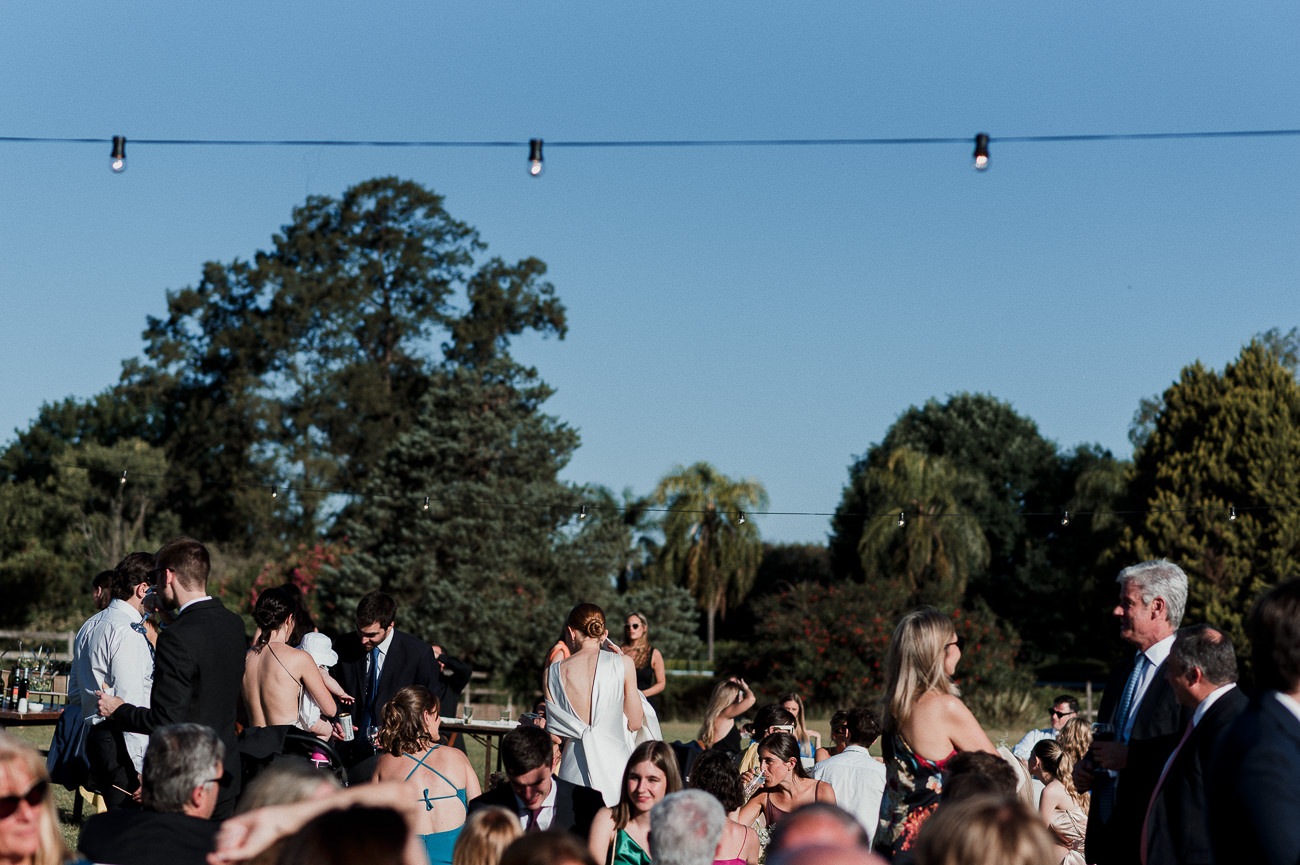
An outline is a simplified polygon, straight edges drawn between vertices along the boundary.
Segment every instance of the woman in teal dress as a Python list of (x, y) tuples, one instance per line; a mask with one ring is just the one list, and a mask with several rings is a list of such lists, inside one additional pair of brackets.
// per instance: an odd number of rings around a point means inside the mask
[(593, 819), (589, 837), (589, 849), (597, 865), (645, 865), (650, 862), (648, 838), (651, 809), (668, 794), (679, 791), (682, 786), (676, 757), (670, 746), (661, 741), (652, 740), (643, 743), (633, 750), (624, 771), (619, 802), (612, 808), (602, 808)]
[(467, 801), (480, 795), (480, 785), (476, 774), (463, 753), (456, 749), (439, 744), (440, 715), (437, 698), (423, 686), (413, 685), (401, 689), (384, 708), (378, 743), (381, 751), (372, 780), (376, 782), (395, 780), (416, 780), (422, 793), (417, 799), (425, 807), (419, 813), (418, 831), (422, 836), (432, 865), (450, 865), (455, 842), (465, 822)]

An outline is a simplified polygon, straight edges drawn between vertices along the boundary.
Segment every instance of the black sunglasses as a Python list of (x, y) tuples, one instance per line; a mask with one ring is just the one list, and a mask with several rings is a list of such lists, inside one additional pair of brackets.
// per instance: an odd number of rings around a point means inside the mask
[(43, 803), (48, 792), (49, 782), (42, 780), (37, 782), (24, 794), (0, 797), (0, 820), (9, 817), (17, 810), (20, 801), (26, 801), (30, 807), (35, 808)]
[(955, 645), (960, 651), (964, 649), (964, 645), (965, 641), (963, 636), (958, 635), (954, 637), (953, 641), (947, 644), (947, 646), (951, 646)]
[(1076, 712), (1072, 711), (1059, 712), (1053, 708), (1049, 710), (1050, 715), (1055, 718), (1065, 717), (1076, 714)]

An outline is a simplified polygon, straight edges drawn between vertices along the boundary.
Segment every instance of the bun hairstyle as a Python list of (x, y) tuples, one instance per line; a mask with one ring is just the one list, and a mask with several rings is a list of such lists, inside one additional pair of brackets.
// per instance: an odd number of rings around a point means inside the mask
[(297, 610), (297, 604), (292, 594), (279, 586), (264, 590), (258, 597), (253, 612), (253, 620), (260, 630), (254, 649), (259, 649), (267, 643), (272, 632), (282, 626)]
[(599, 606), (592, 604), (580, 604), (571, 611), (566, 621), (567, 626), (575, 632), (580, 639), (600, 639), (606, 632), (606, 624), (604, 612)]

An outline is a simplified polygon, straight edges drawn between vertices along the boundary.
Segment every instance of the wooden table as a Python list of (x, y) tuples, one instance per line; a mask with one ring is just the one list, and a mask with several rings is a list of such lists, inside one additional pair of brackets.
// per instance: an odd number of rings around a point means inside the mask
[(500, 750), (497, 746), (496, 770), (493, 767), (494, 739), (499, 740), (518, 726), (518, 721), (485, 721), (475, 720), (468, 723), (459, 718), (442, 717), (440, 725), (441, 731), (445, 733), (462, 733), (483, 745), (485, 749), (484, 776), (484, 785), (492, 772), (500, 769)]
[(62, 711), (60, 707), (59, 711), (47, 711), (20, 713), (15, 711), (0, 711), (0, 730), (10, 726), (52, 726), (57, 723)]

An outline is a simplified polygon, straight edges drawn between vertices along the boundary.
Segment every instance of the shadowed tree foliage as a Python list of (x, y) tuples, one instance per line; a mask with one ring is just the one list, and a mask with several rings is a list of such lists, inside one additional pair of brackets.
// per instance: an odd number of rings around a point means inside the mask
[(631, 537), (613, 509), (590, 509), (587, 519), (578, 519), (580, 505), (592, 499), (556, 480), (577, 444), (576, 432), (539, 409), (551, 391), (530, 373), (501, 358), (476, 369), (450, 365), (438, 373), (417, 408), (421, 421), (399, 437), (360, 488), (362, 497), (347, 509), (335, 531), (354, 551), (335, 569), (325, 568), (321, 583), (324, 613), (339, 630), (350, 629), (357, 599), (368, 590), (383, 589), (399, 602), (399, 627), (474, 662), (477, 667), (504, 674), (514, 687), (529, 694), (539, 686), (542, 662), (572, 605), (589, 600), (608, 608), (614, 596), (613, 581)]
[[(1136, 456), (1131, 494), (1135, 508), (1151, 511), (1124, 531), (1121, 549), (1133, 561), (1165, 556), (1183, 567), (1191, 578), (1187, 622), (1207, 621), (1228, 630), (1239, 646), (1245, 646), (1243, 619), (1253, 600), (1264, 588), (1300, 573), (1300, 387), (1293, 372), (1264, 344), (1254, 339), (1220, 374), (1198, 363), (1184, 368), (1178, 380), (1162, 394), (1161, 409), (1145, 445)], [(1229, 509), (1236, 507), (1237, 519), (1229, 519)]]
[(753, 522), (742, 517), (742, 513), (765, 509), (768, 501), (764, 487), (755, 479), (736, 481), (719, 472), (708, 463), (700, 462), (688, 467), (681, 467), (661, 480), (652, 496), (654, 500), (668, 509), (661, 521), (664, 543), (655, 567), (659, 580), (686, 586), (706, 614), (706, 642), (708, 659), (712, 661), (716, 616), (720, 613), (725, 616), (728, 605), (742, 601), (752, 585), (762, 553), (760, 538)]

